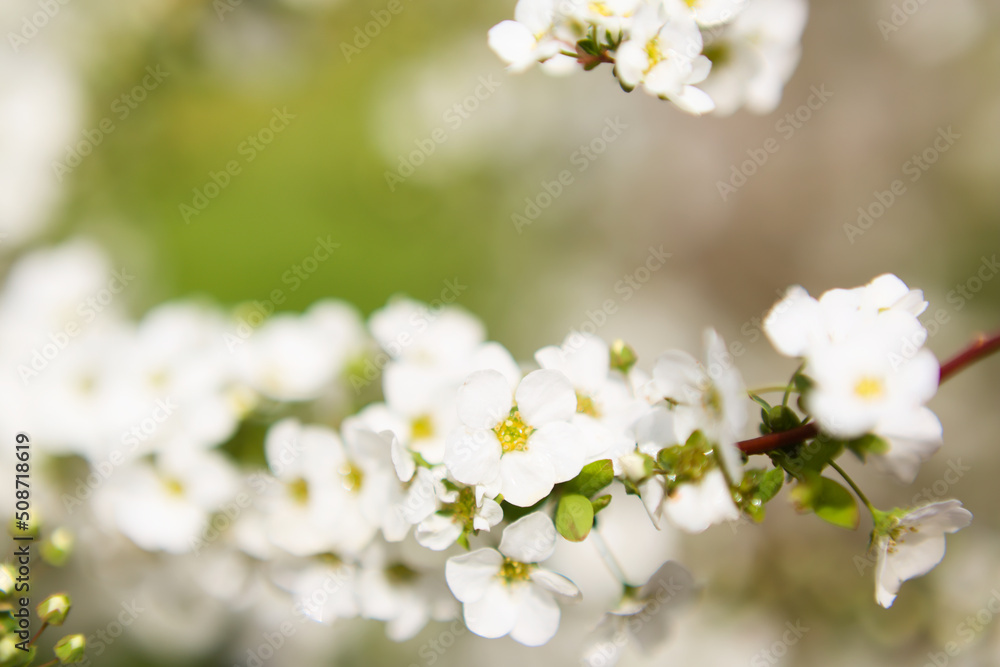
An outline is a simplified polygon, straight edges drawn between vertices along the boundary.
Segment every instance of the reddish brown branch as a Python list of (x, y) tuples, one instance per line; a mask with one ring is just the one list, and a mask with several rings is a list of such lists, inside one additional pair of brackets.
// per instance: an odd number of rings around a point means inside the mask
[[(748, 455), (765, 453), (771, 450), (793, 445), (817, 436), (820, 431), (815, 423), (808, 423), (787, 431), (769, 434), (738, 442), (737, 446)], [(968, 347), (941, 365), (939, 383), (943, 382), (974, 363), (1000, 350), (1000, 331), (988, 337), (981, 335)]]

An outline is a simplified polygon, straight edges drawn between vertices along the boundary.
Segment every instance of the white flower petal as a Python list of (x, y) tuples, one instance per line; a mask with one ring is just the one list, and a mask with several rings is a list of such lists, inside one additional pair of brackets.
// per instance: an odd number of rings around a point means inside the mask
[(542, 369), (529, 373), (520, 383), (516, 392), (516, 402), (524, 422), (532, 426), (539, 427), (552, 422), (569, 420), (577, 409), (577, 398), (572, 385), (567, 377), (559, 371)]
[(518, 601), (527, 585), (521, 585), (519, 591), (509, 587), (500, 579), (494, 578), (486, 587), (481, 598), (475, 601), (464, 603), (464, 618), (467, 626), (473, 633), (486, 638), (499, 638), (511, 632), (518, 620), (520, 611)]
[(534, 563), (546, 560), (554, 553), (556, 538), (556, 530), (550, 518), (544, 512), (533, 512), (507, 526), (503, 533), (499, 549), (502, 554), (516, 561), (524, 563)]
[(493, 370), (484, 370), (471, 373), (458, 391), (456, 400), (457, 414), (462, 423), (471, 428), (491, 428), (507, 417), (513, 404), (511, 386), (503, 375)]
[(467, 484), (489, 483), (496, 478), (501, 459), (502, 447), (494, 432), (487, 429), (471, 429), (464, 427), (458, 427), (449, 436), (445, 447), (444, 464), (457, 481)]
[(469, 553), (449, 558), (446, 563), (445, 572), (446, 581), (450, 589), (457, 599), (462, 602), (474, 602), (483, 598), (489, 586), (496, 578), (503, 564), (503, 558), (498, 551), (488, 548), (484, 548)]
[(538, 429), (527, 440), (528, 451), (533, 454), (541, 455), (548, 459), (550, 463), (554, 482), (558, 483), (571, 479), (580, 473), (587, 455), (586, 446), (579, 428), (575, 424), (557, 423), (549, 424)]
[(527, 646), (541, 646), (554, 637), (559, 627), (560, 615), (560, 608), (548, 591), (535, 586), (529, 586), (521, 597), (516, 623), (510, 632), (511, 638), (520, 643)]
[(553, 593), (570, 598), (579, 598), (581, 594), (580, 590), (571, 580), (564, 576), (543, 568), (535, 568), (530, 575), (531, 580), (543, 588)]
[(555, 483), (555, 476), (550, 459), (543, 453), (530, 451), (514, 451), (503, 455), (499, 463), (501, 483), (501, 492), (507, 502), (522, 507), (531, 506), (550, 493)]

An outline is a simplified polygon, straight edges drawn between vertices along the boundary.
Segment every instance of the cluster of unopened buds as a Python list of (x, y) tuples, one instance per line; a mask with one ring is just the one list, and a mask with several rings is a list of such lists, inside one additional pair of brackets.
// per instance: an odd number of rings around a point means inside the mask
[[(720, 335), (706, 330), (701, 360), (679, 350), (665, 352), (644, 372), (630, 346), (580, 331), (536, 352), (533, 365), (519, 365), (501, 344), (487, 341), (482, 323), (458, 307), (395, 299), (365, 322), (343, 303), (323, 302), (301, 315), (275, 314), (234, 347), (233, 322), (203, 306), (167, 303), (136, 324), (108, 322), (93, 344), (81, 339), (72, 359), (37, 378), (62, 420), (40, 419), (35, 436), (56, 460), (71, 455), (88, 461), (100, 482), (86, 496), (100, 530), (125, 537), (143, 550), (211, 557), (235, 553), (284, 590), (303, 615), (320, 622), (359, 616), (385, 621), (392, 639), (412, 638), (430, 619), (447, 620), (461, 612), (468, 627), (482, 637), (510, 636), (524, 645), (542, 645), (556, 635), (561, 601), (581, 595), (576, 584), (545, 566), (560, 540), (592, 542), (621, 580), (622, 600), (601, 627), (609, 632), (644, 608), (664, 580), (687, 591), (693, 578), (671, 561), (648, 582), (626, 581), (614, 557), (621, 544), (605, 543), (596, 527), (610, 502), (641, 502), (656, 527), (698, 533), (720, 522), (764, 519), (765, 507), (787, 483), (797, 508), (846, 529), (858, 527), (862, 507), (871, 514), (877, 603), (889, 607), (904, 580), (925, 574), (943, 558), (945, 535), (968, 525), (972, 515), (953, 499), (884, 511), (875, 508), (836, 460), (847, 452), (908, 483), (942, 443), (942, 425), (926, 405), (943, 377), (998, 346), (994, 340), (943, 369), (924, 345), (927, 333), (918, 318), (928, 303), (896, 277), (884, 274), (861, 288), (829, 290), (817, 299), (793, 286), (762, 323), (775, 349), (800, 363), (787, 383), (749, 392)], [(10, 280), (41, 291), (0, 298), (0, 315), (13, 315), (27, 302), (38, 312), (52, 265), (77, 266), (76, 284), (88, 284), (85, 247), (66, 247), (15, 266)], [(133, 431), (101, 421), (131, 405), (136, 416), (163, 394), (180, 397), (156, 428)], [(263, 468), (254, 468), (242, 423), (264, 425)], [(374, 358), (381, 370), (382, 400), (360, 399)], [(80, 489), (61, 493), (65, 522), (82, 505)], [(134, 452), (108, 452), (113, 433), (142, 442)], [(760, 406), (759, 436), (745, 440), (752, 425), (754, 401)], [(751, 456), (760, 454), (769, 465), (747, 466)]]
[(505, 20), (489, 31), (489, 45), (511, 70), (522, 71), (539, 62), (550, 73), (565, 73), (581, 67), (587, 71), (609, 62), (621, 87), (628, 92), (641, 86), (648, 94), (671, 101), (686, 112), (728, 114), (743, 106), (756, 113), (767, 113), (777, 106), (784, 86), (797, 65), (800, 53), (799, 41), (808, 15), (806, 0), (518, 0), (514, 20)]

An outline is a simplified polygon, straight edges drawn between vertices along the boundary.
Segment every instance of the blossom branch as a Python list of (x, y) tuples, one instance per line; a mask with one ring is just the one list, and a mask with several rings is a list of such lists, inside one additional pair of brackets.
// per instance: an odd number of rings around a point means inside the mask
[[(736, 443), (740, 450), (749, 455), (765, 453), (772, 450), (794, 445), (815, 437), (820, 433), (816, 423), (808, 423), (786, 431), (768, 434)], [(1000, 350), (1000, 331), (988, 337), (981, 335), (968, 347), (941, 365), (939, 382), (943, 382), (974, 363)]]

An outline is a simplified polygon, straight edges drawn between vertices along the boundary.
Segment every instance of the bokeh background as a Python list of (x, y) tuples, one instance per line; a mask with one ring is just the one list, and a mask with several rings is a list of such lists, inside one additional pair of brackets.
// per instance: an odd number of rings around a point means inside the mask
[[(457, 303), (480, 317), (495, 338), (523, 359), (591, 319), (610, 298), (618, 310), (597, 323), (599, 336), (631, 341), (646, 362), (668, 346), (698, 350), (702, 328), (711, 325), (746, 351), (737, 360), (751, 386), (782, 379), (792, 370), (760, 333), (758, 321), (787, 285), (799, 282), (813, 292), (861, 284), (887, 271), (924, 290), (931, 303), (926, 320), (944, 313), (928, 345), (944, 359), (978, 332), (1000, 328), (1000, 280), (993, 265), (1000, 241), (1000, 4), (986, 0), (907, 0), (852, 0), (811, 3), (800, 63), (776, 113), (694, 118), (641, 93), (622, 93), (606, 69), (556, 79), (538, 71), (509, 76), (486, 46), (486, 30), (513, 13), (513, 1), (402, 0), (402, 10), (355, 52), (357, 30), (387, 5), (379, 0), (156, 0), (67, 2), (23, 45), (9, 41), (40, 3), (5, 0), (0, 14), (0, 206), (0, 262), (6, 267), (27, 251), (81, 236), (95, 240), (137, 279), (122, 297), (134, 317), (168, 299), (199, 296), (240, 312), (281, 288), (288, 298), (277, 310), (301, 311), (319, 298), (342, 297), (368, 314), (399, 292), (430, 302), (454, 282), (463, 286)], [(1000, 522), (995, 481), (1000, 473), (999, 361), (992, 359), (948, 382), (932, 404), (945, 426), (946, 445), (908, 488), (849, 464), (879, 506), (902, 505), (957, 466), (964, 471), (943, 495), (960, 498), (976, 517), (973, 526), (949, 539), (949, 556), (929, 577), (908, 583), (890, 611), (874, 605), (871, 568), (859, 573), (854, 557), (867, 549), (866, 522), (853, 534), (794, 513), (783, 497), (774, 502), (763, 526), (718, 527), (697, 539), (647, 534), (619, 557), (646, 574), (668, 554), (688, 564), (704, 587), (700, 602), (677, 618), (669, 641), (652, 658), (630, 653), (623, 664), (925, 665), (954, 640), (962, 650), (946, 664), (991, 665), (1000, 661), (1000, 623), (993, 617), (966, 643), (958, 625), (1000, 596)], [(371, 620), (304, 628), (268, 664), (570, 664), (588, 629), (567, 609), (562, 633), (542, 650), (462, 635), (443, 653), (425, 649), (448, 628), (432, 623), (417, 639), (394, 645)], [(252, 621), (197, 596), (170, 600), (171, 578), (186, 576), (153, 557), (135, 568), (160, 584), (161, 597), (95, 663), (109, 665), (234, 664), (262, 632)], [(66, 628), (89, 634), (117, 615), (121, 603), (78, 562), (56, 576), (82, 602)], [(340, 244), (332, 258), (292, 289), (286, 272), (311, 252), (319, 236)], [(512, 221), (566, 168), (574, 179), (528, 226)], [(599, 136), (610, 119), (625, 129), (581, 172), (572, 155)], [(182, 211), (234, 159), (241, 169), (196, 215)], [(626, 298), (620, 284), (661, 247), (671, 258)], [(446, 138), (400, 183), (385, 178), (436, 132)], [(291, 118), (250, 161), (246, 141), (268, 126), (277, 108)], [(906, 189), (863, 229), (857, 220), (897, 178)], [(637, 504), (617, 515), (624, 545), (631, 531), (652, 533)], [(66, 174), (53, 167), (90, 135), (101, 141)], [(788, 621), (810, 629), (780, 656), (765, 652), (781, 639)], [(770, 139), (780, 147), (760, 165), (744, 166)], [(912, 157), (926, 152), (935, 162), (914, 172)], [(824, 102), (805, 108), (815, 90), (829, 91)], [(894, 10), (907, 18), (888, 32)], [(93, 134), (109, 118), (114, 131)], [(740, 186), (721, 194), (720, 182)]]

